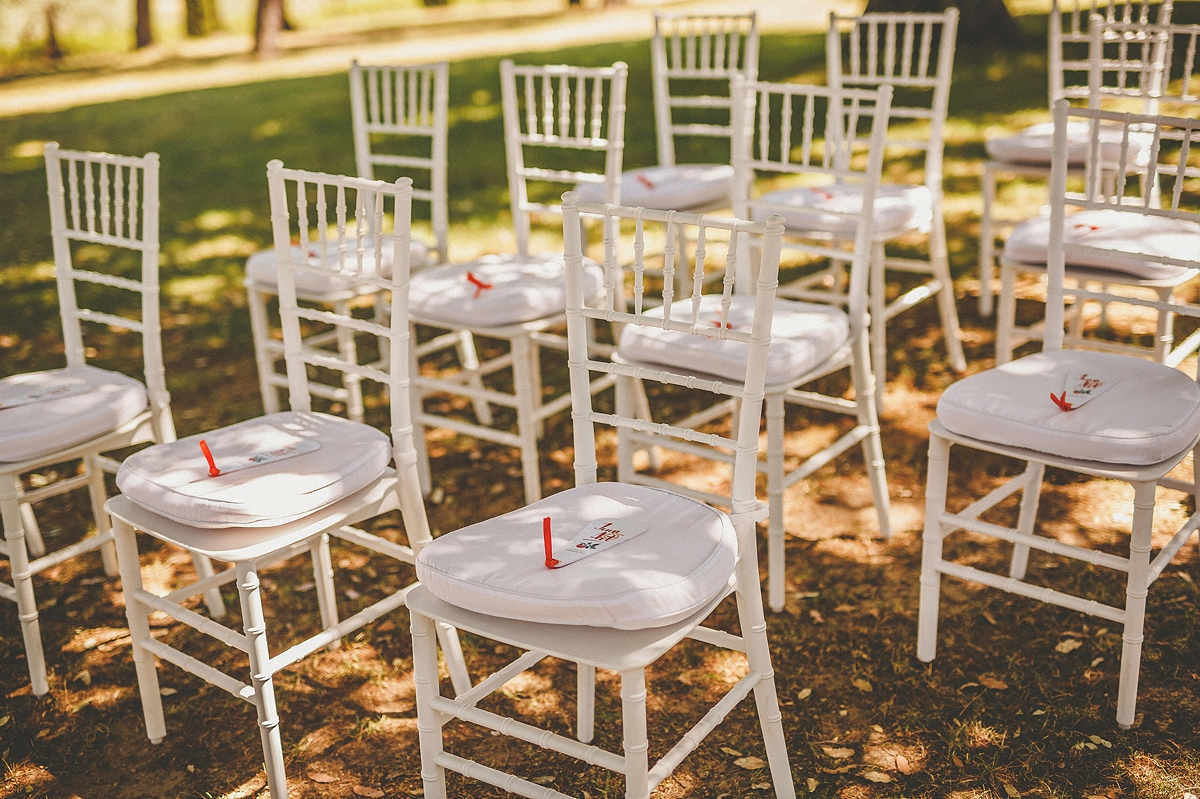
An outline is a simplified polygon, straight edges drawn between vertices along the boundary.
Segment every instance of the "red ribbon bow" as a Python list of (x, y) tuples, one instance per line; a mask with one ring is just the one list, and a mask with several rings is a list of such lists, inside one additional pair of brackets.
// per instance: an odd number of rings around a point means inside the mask
[(1078, 231), (1082, 229), (1084, 233), (1097, 231), (1101, 229), (1099, 225), (1080, 223), (1074, 224), (1073, 230)]
[(470, 272), (466, 272), (466, 277), (469, 282), (476, 287), (476, 290), (473, 299), (477, 299), (484, 290), (493, 288), (493, 284), (482, 281)]
[(641, 183), (646, 189), (653, 190), (656, 188), (655, 183), (640, 173), (636, 173), (635, 177), (639, 183)]
[(1066, 393), (1065, 389), (1060, 397), (1054, 395), (1051, 391), (1050, 396), (1051, 400), (1063, 411), (1070, 411), (1074, 409), (1072, 404), (1066, 401)]
[(552, 557), (551, 520), (548, 516), (543, 518), (543, 533), (545, 556), (545, 566), (550, 569), (554, 568), (560, 561)]
[(717, 328), (734, 329), (734, 324), (727, 322), (723, 326), (719, 319), (715, 320), (710, 320), (709, 325), (713, 326)]
[(221, 472), (217, 466), (209, 448), (205, 440), (199, 440), (199, 446), (209, 466), (209, 475), (212, 477), (220, 476)]

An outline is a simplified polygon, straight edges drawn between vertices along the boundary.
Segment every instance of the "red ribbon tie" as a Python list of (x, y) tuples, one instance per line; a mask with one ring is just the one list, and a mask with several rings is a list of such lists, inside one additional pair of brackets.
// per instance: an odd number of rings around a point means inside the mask
[(200, 440), (199, 446), (209, 466), (209, 475), (212, 477), (220, 476), (221, 472), (217, 466), (209, 448), (205, 440)]
[(545, 555), (545, 568), (552, 569), (559, 564), (559, 560), (552, 557), (551, 520), (548, 516), (543, 518), (543, 535)]
[(467, 272), (466, 277), (469, 282), (476, 287), (475, 294), (473, 295), (473, 299), (477, 299), (484, 290), (490, 289), (494, 286), (490, 283), (485, 282), (474, 276), (471, 272)]
[(1061, 396), (1055, 396), (1051, 391), (1050, 396), (1051, 400), (1063, 411), (1069, 411), (1073, 410), (1073, 405), (1065, 400), (1066, 394), (1065, 389)]
[(649, 190), (654, 190), (656, 187), (655, 183), (640, 173), (635, 173), (636, 180)]

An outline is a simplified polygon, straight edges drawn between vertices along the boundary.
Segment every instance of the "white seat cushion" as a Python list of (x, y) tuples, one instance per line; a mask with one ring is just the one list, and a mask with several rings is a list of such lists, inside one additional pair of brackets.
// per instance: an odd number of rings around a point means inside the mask
[[(284, 411), (152, 447), (125, 459), (117, 474), (117, 486), (134, 502), (156, 513), (191, 526), (203, 528), (270, 527), (296, 520), (334, 503), (368, 485), (383, 474), (392, 455), (389, 436), (369, 426), (325, 414)], [(209, 475), (209, 466), (198, 444), (204, 438), (217, 464), (242, 463), (215, 477)], [(298, 439), (299, 454), (288, 458), (286, 448)], [(241, 466), (270, 453), (257, 465)]]
[[(780, 190), (764, 194), (756, 200), (751, 214), (754, 221), (764, 221), (772, 214), (783, 215), (785, 227), (792, 230), (825, 232), (851, 238), (857, 230), (857, 218), (863, 213), (862, 186), (858, 184), (836, 184), (819, 187), (804, 187)], [(927, 230), (932, 220), (932, 197), (927, 187), (890, 184), (879, 187), (875, 201), (874, 230), (876, 239), (915, 229)]]
[[(1185, 220), (1149, 216), (1110, 209), (1080, 211), (1065, 217), (1064, 242), (1118, 252), (1135, 253), (1147, 256), (1144, 260), (1135, 262), (1126, 257), (1110, 255), (1103, 252), (1067, 253), (1068, 265), (1116, 270), (1142, 279), (1155, 280), (1178, 278), (1189, 271), (1187, 267), (1157, 262), (1154, 257), (1169, 257), (1194, 260), (1200, 266), (1200, 224)], [(1050, 216), (1041, 216), (1023, 222), (1015, 227), (1005, 243), (1004, 259), (1033, 264), (1045, 264), (1048, 259)]]
[[(767, 363), (766, 384), (774, 385), (791, 383), (827, 360), (849, 339), (849, 319), (841, 309), (831, 306), (787, 300), (776, 300)], [(687, 374), (709, 374), (739, 382), (744, 382), (749, 348), (745, 342), (700, 336), (685, 332), (630, 324), (626, 326), (620, 337), (618, 352), (622, 359), (633, 362), (656, 364)], [(729, 320), (734, 329), (749, 332), (754, 308), (754, 296), (736, 295), (732, 297)], [(719, 325), (721, 296), (707, 295), (701, 298), (700, 319), (702, 324)], [(688, 300), (672, 304), (672, 320), (690, 321), (692, 303)], [(662, 308), (648, 311), (647, 316), (662, 318)]]
[[(494, 616), (543, 623), (596, 626), (631, 630), (665, 626), (689, 617), (725, 589), (738, 557), (735, 532), (727, 515), (704, 504), (660, 489), (616, 483), (600, 483), (570, 489), (520, 509), (439, 537), (420, 551), (416, 561), (417, 578), (439, 599), (462, 608)], [(619, 519), (647, 526), (646, 532), (563, 567), (549, 570), (545, 565), (541, 519), (551, 517), (555, 551), (566, 546), (588, 523), (600, 519)]]
[[(620, 201), (623, 205), (661, 210), (682, 210), (709, 206), (730, 200), (734, 171), (732, 165), (702, 164), (684, 164), (671, 166), (657, 166), (627, 171), (622, 176)], [(604, 184), (589, 183), (576, 185), (580, 202), (601, 203), (606, 201)]]
[[(306, 296), (319, 297), (325, 294), (343, 292), (351, 289), (356, 285), (352, 275), (341, 275), (331, 272), (318, 274), (296, 271), (295, 276), (297, 293)], [(246, 279), (257, 286), (277, 291), (278, 282), (277, 267), (274, 249), (254, 253), (248, 258), (246, 266)], [(414, 271), (427, 265), (430, 255), (429, 247), (414, 238), (410, 243), (410, 270)], [(383, 242), (382, 277), (390, 279), (392, 271), (392, 253), (390, 237), (385, 237)], [(376, 271), (374, 256), (364, 255), (362, 274), (366, 276), (374, 276)], [(346, 265), (352, 269), (358, 265), (354, 250), (357, 244), (350, 239)], [(332, 266), (338, 263), (336, 243), (331, 241), (325, 263)], [(309, 244), (309, 264), (316, 265), (320, 264), (319, 249), (317, 245)], [(296, 245), (291, 249), (295, 255), (299, 255), (300, 247)], [(368, 238), (367, 248), (372, 246)]]
[[(1041, 123), (1029, 127), (1013, 135), (986, 140), (987, 153), (992, 159), (1005, 162), (1048, 166), (1051, 162), (1052, 150), (1053, 123)], [(1072, 120), (1067, 123), (1067, 148), (1068, 164), (1081, 165), (1086, 162), (1090, 138), (1090, 122), (1083, 120)], [(1119, 156), (1122, 137), (1122, 127), (1115, 125), (1101, 125), (1099, 134), (1101, 160), (1115, 161)], [(1153, 134), (1135, 131), (1130, 133), (1130, 150), (1126, 160), (1132, 165), (1141, 167), (1147, 163)]]
[(12, 376), (0, 380), (0, 462), (20, 462), (61, 451), (116, 430), (146, 409), (148, 403), (146, 389), (141, 383), (125, 375), (89, 366), (81, 366)]
[[(503, 327), (560, 315), (566, 311), (565, 267), (562, 254), (545, 253), (526, 256), (512, 254), (490, 255), (465, 264), (449, 264), (431, 268), (413, 276), (410, 285), (410, 312), (420, 320), (467, 328)], [(586, 300), (594, 300), (603, 290), (603, 270), (593, 260), (584, 259), (584, 292)]]
[[(1190, 447), (1200, 433), (1200, 387), (1184, 373), (1161, 364), (1131, 356), (1075, 350), (1049, 352), (1028, 356), (953, 383), (943, 394), (937, 406), (937, 417), (950, 432), (986, 441), (1069, 458), (1116, 464), (1147, 465), (1162, 462)], [(1104, 393), (1070, 411), (1064, 411), (1050, 399), (1050, 394), (1061, 395), (1068, 380), (1086, 372), (1118, 378)]]

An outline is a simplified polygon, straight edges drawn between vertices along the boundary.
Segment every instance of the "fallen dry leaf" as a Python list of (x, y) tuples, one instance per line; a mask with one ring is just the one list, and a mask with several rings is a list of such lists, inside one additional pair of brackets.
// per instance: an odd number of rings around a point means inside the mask
[(725, 753), (734, 757), (742, 757), (742, 753), (738, 751), (728, 747), (720, 747), (720, 751)]
[(383, 791), (378, 789), (360, 785), (355, 785), (353, 788), (353, 793), (366, 799), (382, 799), (385, 794)]
[(75, 679), (81, 682), (86, 686), (90, 686), (92, 679), (89, 671), (85, 669), (80, 671), (75, 677)]
[(160, 695), (166, 697), (172, 696), (178, 693), (177, 689), (169, 687), (161, 687), (159, 690)]
[(914, 773), (914, 769), (908, 759), (902, 754), (898, 754), (895, 759), (896, 761), (896, 766), (897, 770), (906, 775)]
[(958, 756), (954, 755), (952, 757), (952, 761), (954, 765), (961, 768), (965, 765), (962, 760)]
[(1001, 784), (1007, 796), (1013, 799), (1019, 799), (1022, 795), (1019, 790), (1010, 784), (1002, 782)]
[(806, 779), (807, 788), (810, 793), (815, 791), (819, 784), (818, 780), (810, 777)]
[(979, 683), (984, 687), (995, 690), (1004, 690), (1008, 688), (1008, 684), (1003, 681), (985, 676), (981, 676), (979, 679)]
[(805, 688), (797, 693), (797, 698), (801, 700), (807, 699), (812, 693), (812, 688)]
[(888, 783), (892, 781), (892, 777), (884, 773), (876, 771), (867, 771), (860, 774), (863, 778), (875, 783)]
[(532, 777), (531, 781), (537, 784), (542, 785), (546, 785), (555, 781), (555, 777), (551, 775), (544, 775), (540, 776)]
[(751, 785), (751, 789), (764, 790), (768, 790), (772, 787), (770, 783), (755, 783)]
[(854, 750), (847, 748), (835, 748), (823, 746), (821, 748), (826, 756), (836, 759), (844, 759), (852, 757), (854, 754)]
[(818, 610), (814, 609), (809, 609), (809, 615), (813, 622), (819, 624), (824, 623), (825, 620), (823, 616)]
[(873, 687), (869, 681), (863, 678), (856, 678), (852, 681), (852, 685), (857, 689), (863, 692), (873, 692)]
[(328, 774), (319, 772), (309, 772), (307, 775), (310, 780), (317, 783), (326, 784), (336, 782), (337, 778)]
[(821, 768), (821, 772), (828, 774), (844, 774), (853, 770), (855, 768), (854, 764), (842, 767), (834, 768)]
[(1079, 639), (1069, 638), (1062, 641), (1056, 645), (1055, 650), (1060, 653), (1069, 653), (1081, 647), (1082, 643)]
[(763, 768), (767, 766), (766, 762), (760, 758), (753, 756), (739, 758), (733, 762), (735, 765), (741, 768), (749, 770), (755, 770)]
[(858, 609), (856, 606), (849, 604), (840, 604), (834, 608), (834, 613), (849, 613), (853, 612)]

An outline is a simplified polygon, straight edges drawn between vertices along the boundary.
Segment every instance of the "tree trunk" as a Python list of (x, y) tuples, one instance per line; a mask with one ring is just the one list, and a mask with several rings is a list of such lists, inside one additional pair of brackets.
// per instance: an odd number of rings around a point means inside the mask
[(202, 37), (221, 29), (221, 26), (215, 0), (185, 0), (186, 21), (186, 34), (191, 37)]
[(866, 12), (932, 12), (939, 13), (952, 6), (958, 7), (960, 14), (957, 40), (960, 51), (963, 46), (1012, 46), (1023, 41), (1026, 37), (1023, 31), (1013, 18), (1002, 0), (868, 0)]
[(279, 51), (278, 38), (284, 24), (283, 0), (258, 0), (256, 17), (254, 54), (261, 59), (268, 59), (277, 56)]
[(48, 60), (56, 61), (62, 58), (64, 54), (57, 38), (56, 23), (56, 16), (58, 8), (56, 3), (50, 2), (45, 6), (44, 11), (46, 26), (46, 41), (44, 51), (45, 56)]
[(135, 0), (135, 49), (140, 49), (148, 46), (153, 43), (153, 39), (151, 19), (151, 5), (150, 0)]

